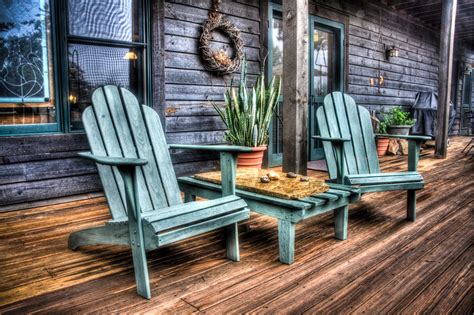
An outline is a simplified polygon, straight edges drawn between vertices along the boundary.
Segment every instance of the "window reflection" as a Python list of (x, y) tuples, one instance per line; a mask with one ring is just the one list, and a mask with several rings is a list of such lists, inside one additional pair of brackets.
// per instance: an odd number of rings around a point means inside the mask
[(69, 65), (69, 94), (68, 98), (71, 110), (71, 122), (73, 126), (80, 125), (82, 111), (90, 105), (92, 92), (98, 87), (104, 85), (115, 85), (127, 88), (137, 94), (138, 88), (139, 71), (137, 64), (140, 54), (135, 50), (126, 48), (76, 44), (70, 44), (68, 49)]
[(0, 1), (0, 125), (10, 125), (43, 124), (56, 122), (56, 113), (54, 103), (53, 84), (53, 66), (51, 60), (48, 56), (51, 50), (51, 30), (49, 2), (37, 0), (20, 0), (16, 1)]
[(69, 16), (69, 31), (71, 35), (126, 41), (140, 41), (140, 35), (139, 20), (138, 16), (139, 12), (138, 6), (140, 1), (126, 0), (110, 0), (106, 1), (88, 0), (70, 0), (68, 4)]
[(325, 95), (333, 90), (333, 82), (334, 64), (333, 59), (335, 54), (334, 45), (334, 34), (331, 32), (327, 32), (315, 29), (313, 34), (314, 46), (314, 84), (315, 94), (321, 96)]

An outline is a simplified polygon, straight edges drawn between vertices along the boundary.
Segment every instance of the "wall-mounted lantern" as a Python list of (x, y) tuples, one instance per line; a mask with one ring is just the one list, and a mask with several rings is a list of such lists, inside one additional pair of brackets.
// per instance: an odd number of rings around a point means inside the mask
[(399, 56), (399, 49), (394, 46), (389, 47), (391, 48), (386, 49), (386, 53), (385, 51), (386, 57), (387, 59), (397, 57)]
[(398, 57), (399, 53), (400, 53), (397, 47), (393, 46), (385, 50), (385, 57), (388, 59), (396, 57)]

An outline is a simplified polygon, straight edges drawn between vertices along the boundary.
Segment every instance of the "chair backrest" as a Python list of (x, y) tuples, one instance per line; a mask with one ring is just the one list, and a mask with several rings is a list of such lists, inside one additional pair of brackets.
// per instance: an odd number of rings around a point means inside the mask
[[(148, 159), (148, 164), (137, 169), (139, 200), (142, 212), (150, 211), (178, 204), (182, 202), (178, 185), (168, 150), (168, 147), (158, 114), (150, 107), (139, 104), (135, 96), (128, 90), (114, 86), (104, 86), (95, 90), (92, 96), (92, 105), (85, 109), (82, 119), (92, 153), (97, 155), (115, 157), (139, 158)], [(98, 165), (98, 170), (109, 205), (112, 216), (115, 220), (126, 215), (124, 204), (124, 188), (123, 181), (116, 167)]]
[[(345, 163), (346, 174), (362, 174), (379, 173), (380, 169), (371, 122), (370, 114), (367, 109), (361, 106), (357, 106), (353, 98), (340, 92), (334, 92), (327, 95), (324, 100), (324, 104), (317, 110), (317, 121), (321, 136), (328, 137), (337, 137), (350, 138), (352, 141), (344, 143)], [(324, 142), (323, 145), (330, 178), (337, 178), (337, 172), (335, 154), (331, 145), (329, 142)]]

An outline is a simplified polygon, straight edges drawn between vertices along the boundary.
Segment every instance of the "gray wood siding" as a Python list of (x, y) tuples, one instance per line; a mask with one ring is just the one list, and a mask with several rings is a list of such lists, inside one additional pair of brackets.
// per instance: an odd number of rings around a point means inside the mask
[[(326, 8), (339, 11), (348, 16), (346, 24), (346, 55), (347, 59), (346, 68), (346, 92), (352, 96), (358, 104), (378, 111), (387, 110), (392, 106), (409, 106), (413, 104), (416, 93), (420, 91), (437, 91), (439, 35), (432, 30), (421, 25), (411, 18), (377, 3), (371, 3), (367, 1), (317, 0), (315, 4), (323, 8), (318, 11), (324, 12)], [(388, 46), (395, 45), (399, 50), (400, 56), (386, 61), (384, 44)], [(370, 77), (377, 78), (378, 68), (385, 79), (379, 94), (377, 86), (370, 86)], [(378, 43), (380, 33), (382, 37)]]
[[(166, 105), (164, 111), (167, 139), (169, 143), (200, 143), (213, 144), (223, 142), (225, 126), (209, 101), (222, 102), (225, 86), (230, 84), (232, 79), (238, 80), (238, 74), (219, 76), (205, 70), (198, 52), (199, 40), (203, 23), (208, 17), (208, 10), (211, 0), (170, 0), (165, 3), (164, 18), (164, 41), (165, 93), (164, 100)], [(241, 30), (245, 53), (248, 60), (249, 81), (254, 82), (260, 68), (260, 17), (259, 0), (233, 1), (228, 0), (221, 3), (221, 12)], [(208, 170), (215, 168), (217, 155), (204, 152), (190, 152), (180, 151), (173, 153), (173, 161), (177, 171), (190, 173)], [(216, 49), (229, 48), (229, 40), (216, 31), (212, 45)]]
[[(344, 22), (346, 26), (346, 63), (345, 68), (346, 92), (353, 96), (358, 103), (372, 109), (382, 110), (397, 105), (407, 106), (412, 104), (417, 91), (437, 91), (438, 49), (439, 41), (437, 33), (419, 24), (413, 19), (374, 2), (359, 0), (310, 0), (310, 13)], [(152, 23), (153, 75), (153, 108), (161, 114), (169, 143), (222, 143), (225, 127), (208, 100), (221, 101), (225, 85), (238, 74), (221, 77), (205, 71), (198, 53), (198, 44), (202, 23), (206, 20), (211, 0), (168, 0), (163, 2), (153, 1)], [(83, 134), (60, 134), (10, 137), (0, 137), (0, 207), (12, 204), (100, 191), (101, 187), (94, 165), (76, 157), (76, 152), (88, 150), (87, 140)], [(266, 3), (260, 11), (260, 0), (223, 0), (221, 7), (223, 13), (241, 29), (249, 65), (250, 81), (254, 81), (259, 70), (261, 56), (266, 53), (259, 49), (266, 37), (266, 23), (259, 21), (266, 13)], [(177, 174), (188, 174), (215, 168), (217, 155), (208, 153), (172, 150), (171, 154)], [(400, 49), (400, 58), (385, 60), (383, 45), (377, 44), (380, 15), (382, 13), (382, 44), (394, 45)], [(369, 79), (376, 76), (379, 64), (385, 80), (379, 96), (376, 87), (370, 87)], [(222, 34), (216, 34), (213, 45), (218, 48), (229, 44)]]

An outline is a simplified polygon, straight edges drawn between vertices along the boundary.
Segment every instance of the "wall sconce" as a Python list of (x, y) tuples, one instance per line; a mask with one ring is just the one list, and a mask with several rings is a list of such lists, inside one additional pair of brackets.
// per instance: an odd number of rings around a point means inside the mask
[(386, 59), (393, 58), (393, 57), (397, 57), (399, 56), (399, 52), (398, 48), (394, 47), (396, 46), (390, 46), (392, 47), (388, 49), (387, 48), (385, 53), (386, 55)]
[(124, 56), (123, 59), (132, 60), (137, 60), (138, 58), (137, 54), (135, 52), (131, 51), (127, 52)]
[(71, 104), (75, 105), (77, 101), (77, 97), (71, 94), (72, 95), (69, 95), (68, 99)]
[(467, 76), (471, 75), (472, 70), (472, 66), (469, 64), (467, 63), (466, 62), (462, 71), (463, 75), (467, 75)]

